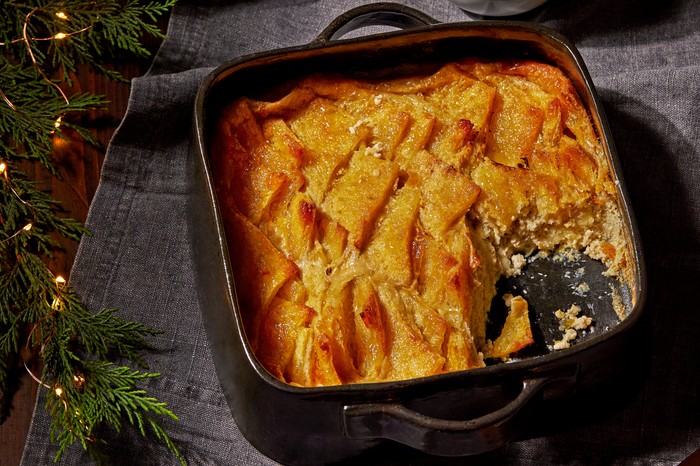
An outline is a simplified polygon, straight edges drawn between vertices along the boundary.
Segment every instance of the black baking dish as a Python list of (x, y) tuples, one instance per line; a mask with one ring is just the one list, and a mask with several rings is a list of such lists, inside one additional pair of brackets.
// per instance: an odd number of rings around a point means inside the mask
[[(577, 406), (598, 406), (601, 398), (614, 400), (613, 392), (622, 388), (620, 374), (639, 374), (632, 361), (639, 361), (637, 324), (643, 306), (646, 289), (642, 251), (614, 147), (602, 108), (582, 59), (572, 44), (548, 29), (526, 23), (493, 21), (441, 24), (419, 12), (401, 5), (376, 4), (354, 9), (338, 18), (309, 45), (251, 55), (226, 63), (210, 74), (201, 86), (195, 103), (194, 176), (191, 206), (198, 293), (216, 370), (234, 419), (244, 436), (261, 452), (278, 461), (289, 464), (328, 463), (370, 454), (383, 447), (411, 453), (399, 443), (431, 455), (448, 456), (474, 455), (492, 450), (523, 436), (542, 435), (552, 423), (551, 412), (565, 406), (573, 417), (585, 418)], [(238, 310), (231, 261), (236, 260), (235, 252), (229, 253), (209, 163), (208, 131), (222, 105), (238, 95), (256, 95), (295, 77), (317, 71), (340, 72), (356, 77), (411, 71), (465, 56), (531, 58), (554, 64), (568, 75), (589, 111), (607, 154), (619, 191), (619, 200), (633, 263), (629, 285), (614, 283), (600, 274), (602, 266), (586, 259), (572, 266), (585, 269), (592, 286), (616, 287), (624, 299), (628, 316), (620, 322), (609, 305), (592, 298), (597, 330), (570, 348), (554, 352), (544, 350), (516, 361), (419, 379), (387, 383), (307, 388), (289, 386), (270, 375), (257, 361), (246, 340)], [(522, 282), (503, 282), (503, 288), (532, 286), (528, 298), (537, 310), (537, 299), (553, 302), (570, 287), (557, 278), (531, 285), (526, 281), (540, 269), (525, 274)], [(342, 40), (335, 39), (364, 25), (394, 25), (401, 30)], [(564, 277), (566, 271), (551, 261), (537, 261), (537, 267), (553, 267), (550, 277)], [(534, 324), (544, 334), (552, 324), (543, 318)]]

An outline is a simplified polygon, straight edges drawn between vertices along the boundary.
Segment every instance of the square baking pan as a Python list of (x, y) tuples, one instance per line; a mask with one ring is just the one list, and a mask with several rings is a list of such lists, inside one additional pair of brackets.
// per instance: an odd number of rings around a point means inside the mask
[[(589, 421), (585, 413), (615, 409), (616, 398), (628, 396), (643, 372), (639, 367), (645, 346), (639, 322), (647, 290), (642, 249), (616, 153), (600, 101), (579, 53), (569, 41), (547, 28), (523, 22), (495, 21), (440, 23), (420, 12), (402, 5), (381, 3), (355, 8), (337, 18), (310, 44), (245, 56), (221, 65), (202, 82), (194, 108), (193, 177), (190, 208), (198, 293), (217, 374), (233, 416), (243, 435), (262, 453), (285, 464), (325, 464), (374, 454), (387, 447), (411, 456), (417, 450), (428, 457), (465, 456), (487, 452), (519, 438), (542, 435), (562, 426), (554, 421), (564, 407), (574, 414), (566, 425)], [(228, 247), (222, 214), (214, 188), (217, 175), (210, 165), (211, 132), (225, 104), (240, 96), (259, 96), (312, 72), (339, 73), (352, 78), (380, 77), (414, 73), (465, 57), (532, 59), (558, 66), (572, 82), (589, 114), (605, 151), (617, 193), (630, 260), (628, 276), (623, 281), (603, 275), (604, 265), (584, 256), (574, 261), (537, 260), (528, 264), (521, 275), (500, 281), (500, 292), (525, 292), (533, 313), (532, 323), (537, 344), (510, 362), (490, 364), (485, 367), (402, 381), (306, 388), (285, 384), (268, 373), (256, 358), (247, 341), (239, 311), (232, 266), (237, 254)], [(569, 348), (553, 352), (547, 344), (559, 330), (554, 316), (537, 310), (568, 306), (575, 284), (584, 280), (591, 287), (585, 298), (577, 296), (597, 324)], [(345, 39), (340, 38), (353, 30), (376, 25), (393, 26), (399, 30)], [(625, 318), (618, 317), (609, 298), (612, 292), (621, 298)]]

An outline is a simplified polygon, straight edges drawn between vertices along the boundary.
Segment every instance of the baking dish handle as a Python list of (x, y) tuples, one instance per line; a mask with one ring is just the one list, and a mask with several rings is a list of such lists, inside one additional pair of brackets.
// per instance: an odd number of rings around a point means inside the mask
[(357, 439), (390, 439), (428, 453), (444, 456), (458, 456), (480, 454), (494, 449), (513, 439), (519, 432), (518, 427), (519, 413), (526, 404), (546, 386), (562, 379), (558, 377), (545, 377), (534, 379), (525, 379), (522, 384), (522, 388), (517, 397), (498, 410), (473, 419), (465, 420), (450, 420), (434, 418), (414, 411), (399, 403), (373, 403), (346, 405), (343, 409), (343, 421), (346, 437)]
[(440, 22), (418, 10), (397, 3), (375, 3), (357, 7), (346, 12), (336, 18), (322, 31), (314, 41), (323, 43), (337, 39), (350, 32), (368, 26), (389, 26), (401, 29), (406, 29), (434, 24)]

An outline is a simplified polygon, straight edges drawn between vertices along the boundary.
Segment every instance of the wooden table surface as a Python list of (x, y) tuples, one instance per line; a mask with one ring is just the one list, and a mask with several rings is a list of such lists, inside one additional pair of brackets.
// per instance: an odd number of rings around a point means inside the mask
[[(34, 164), (25, 163), (21, 168), (30, 178), (44, 181), (44, 186), (50, 188), (54, 197), (60, 201), (70, 217), (85, 222), (90, 203), (96, 191), (104, 158), (104, 149), (98, 149), (82, 141), (76, 136), (70, 143), (56, 138), (54, 144), (54, 161), (62, 176), (61, 180), (49, 176), (45, 169)], [(12, 377), (17, 391), (11, 395), (9, 414), (0, 425), (0, 466), (17, 466), (20, 462), (34, 407), (38, 384), (30, 377), (21, 360), (15, 362)], [(108, 103), (107, 109), (85, 113), (81, 124), (91, 130), (105, 148), (126, 111), (130, 89), (129, 84), (111, 81), (83, 65), (74, 76), (74, 84), (69, 92), (88, 92), (106, 96)], [(64, 241), (65, 254), (60, 254), (48, 264), (53, 273), (68, 278), (78, 245), (73, 242)], [(110, 67), (128, 78), (139, 76), (145, 73), (151, 60), (141, 59), (129, 59)], [(38, 376), (41, 372), (40, 362), (30, 354), (24, 356), (29, 358), (28, 367)], [(157, 41), (144, 38), (144, 42), (153, 53), (157, 48)], [(163, 19), (162, 29), (167, 24)]]

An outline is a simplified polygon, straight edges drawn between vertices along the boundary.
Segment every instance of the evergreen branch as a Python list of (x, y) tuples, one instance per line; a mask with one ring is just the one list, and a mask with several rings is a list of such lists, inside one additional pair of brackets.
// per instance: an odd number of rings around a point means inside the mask
[(55, 126), (59, 119), (69, 118), (72, 114), (104, 108), (106, 101), (102, 97), (90, 94), (74, 94), (67, 103), (52, 85), (42, 80), (39, 74), (32, 67), (9, 64), (0, 55), (0, 87), (8, 101), (12, 103), (12, 107), (5, 102), (0, 102), (0, 146), (3, 150), (7, 159), (21, 159), (38, 160), (54, 175), (58, 174), (51, 162), (54, 135), (62, 136), (61, 130)]
[(99, 459), (100, 455), (94, 449), (99, 446), (94, 431), (97, 426), (108, 424), (117, 431), (121, 430), (124, 419), (143, 436), (154, 435), (184, 463), (184, 459), (177, 448), (153, 415), (164, 416), (177, 420), (177, 416), (168, 409), (166, 404), (146, 395), (146, 391), (138, 387), (138, 382), (157, 377), (161, 374), (134, 370), (124, 366), (116, 366), (106, 359), (114, 352), (122, 356), (129, 356), (139, 360), (136, 350), (147, 346), (142, 336), (159, 333), (143, 325), (122, 320), (114, 315), (115, 310), (104, 310), (95, 314), (89, 313), (71, 289), (67, 287), (60, 290), (60, 303), (52, 305), (42, 322), (40, 333), (45, 378), (53, 381), (47, 394), (47, 408), (52, 416), (51, 439), (59, 444), (58, 459), (70, 444), (80, 443), (92, 458)]
[(141, 366), (146, 367), (145, 363), (139, 354), (141, 349), (153, 349), (144, 341), (144, 336), (151, 336), (161, 333), (160, 331), (150, 328), (140, 323), (126, 321), (115, 315), (116, 309), (104, 309), (96, 313), (90, 313), (81, 307), (71, 306), (72, 312), (63, 314), (68, 324), (81, 339), (81, 343), (87, 352), (95, 355), (100, 358), (110, 358), (112, 351), (117, 356), (132, 360)]
[[(21, 260), (17, 257), (23, 257), (29, 252), (50, 257), (57, 246), (56, 240), (51, 234), (56, 233), (65, 238), (77, 241), (85, 234), (89, 234), (88, 230), (78, 221), (56, 215), (62, 210), (60, 203), (47, 192), (39, 189), (36, 182), (28, 181), (24, 173), (14, 170), (12, 166), (7, 166), (6, 170), (12, 173), (12, 183), (0, 178), (0, 240), (10, 237), (15, 232), (21, 229), (29, 223), (33, 225), (32, 229), (24, 232), (13, 242), (0, 242), (0, 259), (2, 260), (0, 282), (4, 289), (5, 270)], [(42, 287), (47, 283), (39, 283)]]
[[(7, 47), (14, 58), (26, 63), (30, 60), (26, 42), (11, 42), (23, 36), (24, 16), (37, 9), (28, 23), (28, 36), (33, 38), (54, 37), (59, 33), (69, 34), (84, 30), (80, 34), (67, 35), (64, 39), (47, 41), (49, 46), (43, 47), (42, 41), (29, 41), (33, 52), (39, 65), (76, 72), (78, 64), (101, 65), (101, 60), (114, 57), (122, 51), (138, 57), (149, 57), (151, 52), (141, 44), (142, 37), (147, 34), (160, 39), (166, 38), (156, 25), (157, 19), (171, 9), (176, 0), (153, 1), (145, 4), (137, 0), (120, 1), (116, 0), (73, 0), (69, 2), (53, 2), (49, 0), (35, 1), (28, 4), (20, 4), (12, 2), (0, 3), (0, 18), (9, 18), (5, 20), (0, 19), (0, 29), (6, 31), (2, 41), (11, 44)], [(67, 19), (61, 19), (56, 13), (65, 13)], [(47, 57), (51, 57), (51, 63), (46, 63)], [(70, 82), (69, 76), (64, 77)]]
[(158, 373), (135, 371), (123, 366), (117, 366), (105, 361), (89, 361), (84, 363), (83, 371), (79, 377), (69, 371), (56, 377), (57, 383), (47, 394), (47, 409), (51, 412), (54, 419), (51, 429), (51, 437), (59, 444), (58, 459), (69, 445), (79, 441), (92, 457), (98, 457), (91, 451), (95, 446), (94, 428), (105, 422), (118, 432), (122, 429), (122, 422), (124, 418), (145, 438), (150, 431), (174, 453), (181, 463), (185, 464), (184, 459), (175, 445), (162, 427), (151, 415), (165, 416), (177, 421), (177, 416), (170, 411), (165, 404), (152, 397), (145, 396), (145, 390), (138, 388), (138, 383), (146, 379), (158, 377)]
[[(95, 433), (100, 426), (107, 425), (119, 431), (125, 421), (143, 436), (150, 435), (161, 441), (184, 464), (183, 456), (158, 422), (156, 416), (178, 419), (165, 404), (146, 394), (139, 384), (160, 374), (115, 366), (113, 359), (118, 358), (147, 367), (140, 353), (151, 347), (145, 339), (160, 332), (141, 324), (120, 319), (113, 308), (92, 313), (87, 310), (78, 295), (47, 268), (45, 261), (60, 249), (57, 237), (77, 241), (89, 232), (80, 222), (60, 216), (61, 206), (51, 195), (16, 169), (17, 161), (26, 160), (39, 162), (54, 176), (60, 176), (52, 160), (53, 141), (57, 138), (68, 138), (63, 128), (69, 128), (89, 144), (99, 144), (89, 131), (74, 120), (77, 114), (104, 108), (107, 103), (102, 96), (69, 92), (71, 74), (83, 63), (113, 79), (126, 80), (117, 72), (109, 69), (104, 61), (125, 54), (145, 58), (150, 52), (140, 42), (144, 35), (165, 38), (154, 22), (174, 5), (174, 0), (152, 1), (146, 4), (135, 0), (34, 0), (27, 3), (0, 1), (0, 186), (0, 413), (8, 402), (8, 357), (19, 353), (22, 346), (38, 347), (44, 368), (41, 385), (49, 387), (46, 406), (52, 417), (51, 440), (58, 443), (57, 461), (70, 445), (77, 443), (96, 461), (103, 459), (99, 447), (103, 443)], [(29, 336), (22, 334), (29, 327)]]

